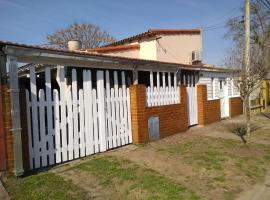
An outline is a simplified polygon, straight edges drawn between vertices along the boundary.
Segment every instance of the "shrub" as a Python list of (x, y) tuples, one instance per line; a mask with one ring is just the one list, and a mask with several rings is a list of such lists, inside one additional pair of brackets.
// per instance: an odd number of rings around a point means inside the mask
[[(231, 123), (227, 125), (228, 130), (233, 133), (240, 137), (242, 141), (246, 144), (247, 142), (245, 138), (245, 137), (247, 133), (246, 127), (246, 123), (244, 122), (238, 122), (236, 123)], [(259, 129), (260, 127), (253, 123), (251, 123), (250, 128), (251, 129), (250, 132), (253, 132)]]

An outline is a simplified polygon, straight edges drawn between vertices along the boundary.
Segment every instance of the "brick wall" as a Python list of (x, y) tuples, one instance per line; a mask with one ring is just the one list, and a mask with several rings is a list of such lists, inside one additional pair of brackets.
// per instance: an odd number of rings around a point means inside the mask
[(229, 103), (230, 111), (229, 109), (230, 117), (233, 117), (243, 114), (243, 103), (241, 98), (239, 97), (233, 97), (229, 99)]
[(220, 121), (221, 119), (220, 101), (219, 99), (213, 100), (207, 100), (207, 90), (206, 85), (198, 85), (197, 88), (198, 107), (198, 124), (201, 125), (206, 125), (215, 122)]
[(13, 174), (14, 164), (13, 145), (13, 136), (11, 131), (12, 127), (11, 112), (11, 103), (10, 92), (7, 86), (1, 86), (1, 91), (3, 110), (3, 121), (4, 127), (3, 125), (5, 136), (5, 141), (6, 165), (6, 169), (7, 175), (11, 175)]
[[(12, 128), (11, 107), (11, 103), (10, 92), (8, 86), (4, 85), (5, 86), (1, 86), (1, 94), (2, 108), (3, 124), (4, 138), (5, 156), (5, 161), (6, 171), (8, 176), (13, 175), (14, 165), (13, 141), (13, 134), (11, 130)], [(28, 137), (27, 121), (26, 114), (26, 104), (25, 89), (21, 87), (20, 92), (20, 102), (21, 126), (22, 130), (21, 132), (22, 136), (23, 160), (23, 165), (24, 169), (29, 169), (29, 158)]]
[(160, 137), (163, 138), (168, 136), (174, 134), (185, 131), (188, 129), (187, 109), (186, 104), (186, 89), (183, 85), (180, 88), (181, 97), (180, 104), (162, 106), (150, 107), (146, 107), (146, 93), (144, 85), (134, 85), (130, 87), (131, 99), (131, 112), (133, 140), (133, 143), (146, 143), (149, 141), (148, 124), (148, 119), (151, 117), (159, 117), (160, 131)]

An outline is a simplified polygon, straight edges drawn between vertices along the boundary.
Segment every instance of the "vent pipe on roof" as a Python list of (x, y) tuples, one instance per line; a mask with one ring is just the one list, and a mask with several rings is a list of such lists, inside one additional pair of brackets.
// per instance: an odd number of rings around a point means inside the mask
[(82, 48), (81, 42), (78, 40), (72, 40), (68, 41), (68, 50), (72, 51), (79, 50)]

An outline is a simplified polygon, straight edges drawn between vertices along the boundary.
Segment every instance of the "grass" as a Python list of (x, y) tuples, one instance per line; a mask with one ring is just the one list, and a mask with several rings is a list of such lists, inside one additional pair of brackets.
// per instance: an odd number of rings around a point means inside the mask
[[(136, 179), (136, 168), (123, 168), (119, 163), (119, 162), (112, 159), (101, 158), (98, 158), (94, 159), (89, 162), (79, 165), (77, 168), (84, 171), (89, 171), (93, 173), (95, 175), (100, 177), (102, 181), (100, 182), (104, 185), (110, 185), (112, 182), (112, 178), (117, 177), (122, 180), (131, 180)], [(125, 163), (128, 163), (127, 159), (126, 160), (121, 162)]]
[(205, 137), (200, 137), (175, 145), (173, 145), (166, 149), (163, 150), (172, 155), (176, 155), (182, 157), (187, 163), (195, 165), (197, 167), (202, 167), (208, 170), (224, 171), (231, 163), (239, 169), (243, 170), (246, 175), (250, 175), (250, 171), (256, 171), (251, 176), (255, 178), (263, 176), (267, 165), (270, 161), (270, 148), (268, 145), (256, 144), (251, 144), (248, 148), (237, 141), (226, 139), (213, 138)]
[[(139, 199), (176, 199), (195, 200), (200, 199), (195, 193), (165, 177), (152, 170), (146, 169), (141, 168), (127, 160), (116, 160), (115, 158), (107, 157), (103, 157), (94, 159), (86, 163), (80, 165), (76, 168), (80, 170), (86, 171), (94, 175), (99, 177), (101, 184), (110, 187), (121, 187), (125, 184), (128, 189), (125, 191), (124, 198), (127, 199), (134, 199), (133, 194), (137, 193)], [(140, 191), (140, 193), (137, 192)]]
[(207, 179), (208, 177), (207, 187), (211, 190), (222, 189), (224, 194), (224, 199), (234, 199), (238, 193), (245, 189), (244, 183), (242, 186), (240, 180), (245, 181), (245, 184), (252, 185), (263, 180), (266, 174), (267, 168), (270, 163), (270, 148), (268, 145), (258, 144), (250, 144), (248, 148), (240, 142), (227, 139), (204, 137), (195, 137), (197, 138), (191, 138), (176, 145), (172, 145), (167, 148), (159, 149), (156, 151), (167, 154), (171, 156), (177, 157), (194, 169), (196, 171), (203, 169), (207, 171)]
[(75, 185), (70, 182), (66, 181), (59, 176), (46, 172), (48, 173), (41, 173), (37, 175), (34, 175), (22, 178), (18, 178), (12, 177), (7, 179), (5, 183), (5, 187), (10, 195), (11, 199), (20, 200), (24, 200), (28, 199), (35, 200), (69, 200), (86, 199), (86, 193)]

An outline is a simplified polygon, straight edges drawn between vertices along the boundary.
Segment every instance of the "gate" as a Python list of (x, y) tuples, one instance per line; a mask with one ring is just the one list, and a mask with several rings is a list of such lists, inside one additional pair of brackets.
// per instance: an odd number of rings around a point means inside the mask
[[(52, 90), (51, 79), (51, 71), (47, 66), (45, 69), (45, 89), (37, 89), (35, 66), (30, 66), (30, 91), (26, 90), (27, 113), (28, 129), (29, 153), (30, 168), (35, 169), (68, 161), (128, 144), (132, 142), (130, 104), (130, 95), (129, 90), (126, 86), (125, 71), (121, 71), (121, 78), (122, 84), (118, 86), (118, 74), (115, 70), (113, 77), (110, 77), (109, 71), (97, 71), (96, 76), (96, 89), (94, 88), (91, 74), (91, 70), (83, 70), (82, 76), (83, 84), (79, 87), (77, 81), (77, 70), (72, 68), (72, 82), (69, 87), (66, 83), (65, 71), (63, 67), (59, 69), (59, 90)], [(113, 85), (109, 85), (111, 79), (113, 79)]]
[(189, 126), (197, 125), (198, 123), (198, 111), (197, 94), (197, 87), (196, 89), (197, 78), (195, 74), (191, 74), (183, 77), (184, 79), (184, 85), (186, 86), (187, 92), (187, 102), (188, 118), (188, 122)]
[(229, 106), (228, 89), (228, 82), (227, 84), (226, 79), (222, 78), (218, 81), (220, 81), (219, 85), (220, 98), (221, 114), (221, 118), (224, 118), (229, 117)]

